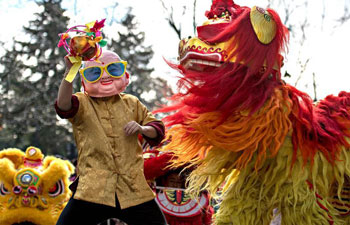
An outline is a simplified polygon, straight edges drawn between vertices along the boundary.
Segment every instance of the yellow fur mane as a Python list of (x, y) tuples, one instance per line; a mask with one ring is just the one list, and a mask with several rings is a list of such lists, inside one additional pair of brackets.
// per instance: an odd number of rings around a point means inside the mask
[[(50, 156), (44, 157), (40, 149), (33, 147), (28, 147), (25, 153), (19, 149), (13, 148), (5, 149), (0, 151), (0, 225), (11, 225), (15, 223), (30, 222), (39, 225), (55, 225), (60, 214), (71, 195), (71, 192), (68, 187), (70, 183), (69, 178), (74, 171), (74, 167), (69, 161)], [(22, 190), (17, 192), (14, 190)], [(31, 192), (33, 190), (36, 192)]]

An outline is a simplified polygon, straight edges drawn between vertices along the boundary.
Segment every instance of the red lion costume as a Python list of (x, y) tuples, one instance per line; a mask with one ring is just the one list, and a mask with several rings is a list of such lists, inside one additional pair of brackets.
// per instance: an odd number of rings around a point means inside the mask
[(178, 84), (181, 92), (172, 96), (173, 104), (158, 110), (158, 112), (174, 112), (164, 119), (169, 129), (167, 134), (172, 137), (171, 142), (163, 149), (174, 152), (173, 166), (188, 165), (195, 168), (189, 178), (189, 190), (196, 195), (205, 188), (214, 196), (223, 183), (222, 195), (218, 196), (222, 201), (218, 212), (215, 216), (215, 224), (255, 225), (268, 225), (274, 217), (275, 210), (282, 215), (282, 225), (309, 224), (344, 224), (350, 211), (349, 197), (350, 155), (350, 93), (342, 92), (337, 96), (329, 96), (315, 105), (308, 95), (285, 83), (281, 78), (280, 70), (283, 64), (283, 50), (288, 40), (288, 30), (282, 23), (277, 13), (271, 9), (241, 7), (228, 0), (216, 0), (206, 14), (209, 20), (197, 28), (198, 36), (182, 40), (179, 46), (179, 65), (168, 63), (183, 74)]

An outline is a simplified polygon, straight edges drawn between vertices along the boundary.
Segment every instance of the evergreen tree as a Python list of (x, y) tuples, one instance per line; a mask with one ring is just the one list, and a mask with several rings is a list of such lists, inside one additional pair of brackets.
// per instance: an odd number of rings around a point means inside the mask
[[(171, 95), (171, 90), (165, 79), (151, 77), (151, 73), (155, 70), (149, 66), (150, 59), (153, 57), (153, 51), (151, 46), (144, 46), (145, 33), (137, 30), (138, 26), (135, 16), (131, 13), (131, 9), (129, 8), (128, 12), (120, 23), (128, 30), (125, 33), (118, 31), (119, 39), (107, 39), (110, 43), (108, 48), (116, 52), (122, 59), (127, 61), (128, 65), (127, 69), (131, 76), (131, 82), (125, 92), (138, 97), (149, 109), (153, 109), (161, 104), (165, 104), (165, 97)], [(150, 92), (155, 95), (149, 98), (144, 98), (142, 95)]]
[(2, 129), (0, 132), (0, 148), (15, 147), (23, 149), (31, 145), (41, 148), (45, 154), (57, 154), (66, 155), (66, 149), (73, 141), (68, 129), (68, 125), (59, 125), (53, 105), (57, 96), (58, 88), (64, 72), (63, 58), (66, 54), (65, 50), (56, 48), (59, 39), (58, 34), (66, 30), (69, 18), (62, 15), (64, 11), (61, 6), (61, 0), (41, 0), (36, 3), (43, 8), (43, 11), (35, 14), (35, 19), (29, 22), (28, 26), (23, 28), (28, 40), (14, 40), (14, 44), (12, 49), (6, 51), (5, 55), (0, 58), (0, 63), (4, 68), (0, 75), (0, 110)]

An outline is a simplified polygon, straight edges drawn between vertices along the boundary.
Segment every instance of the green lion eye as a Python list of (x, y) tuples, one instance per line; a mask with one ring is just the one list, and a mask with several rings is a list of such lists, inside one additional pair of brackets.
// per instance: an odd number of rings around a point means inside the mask
[(269, 23), (271, 19), (271, 17), (269, 15), (265, 14), (264, 13), (264, 17)]

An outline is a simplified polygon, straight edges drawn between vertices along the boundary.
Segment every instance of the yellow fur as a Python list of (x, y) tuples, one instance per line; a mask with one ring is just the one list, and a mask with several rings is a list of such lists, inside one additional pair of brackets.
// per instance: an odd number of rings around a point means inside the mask
[[(70, 183), (69, 178), (74, 171), (74, 167), (69, 161), (50, 156), (44, 157), (39, 148), (29, 147), (25, 153), (18, 149), (13, 148), (0, 151), (0, 185), (4, 185), (8, 192), (0, 194), (0, 225), (10, 225), (27, 221), (39, 225), (54, 225), (71, 195), (71, 192), (68, 187)], [(63, 189), (62, 193), (56, 196), (50, 195), (49, 191), (57, 182), (61, 183)], [(32, 181), (29, 185), (22, 182), (21, 177), (24, 174), (31, 174), (33, 177), (37, 176), (37, 182)], [(39, 191), (34, 195), (28, 195), (28, 186), (33, 186)], [(20, 186), (24, 189), (18, 196), (12, 191), (15, 186)], [(30, 160), (40, 160), (44, 161), (41, 165), (25, 164), (26, 159), (30, 164), (34, 162)], [(36, 149), (32, 153), (29, 152), (30, 149)], [(29, 203), (23, 200), (29, 198)]]

